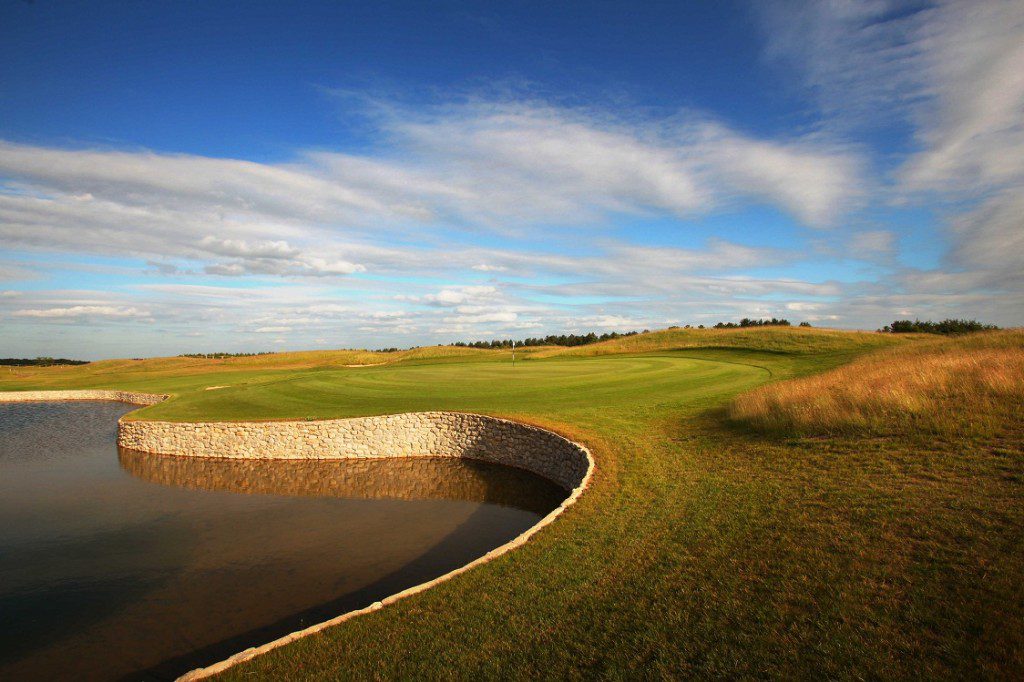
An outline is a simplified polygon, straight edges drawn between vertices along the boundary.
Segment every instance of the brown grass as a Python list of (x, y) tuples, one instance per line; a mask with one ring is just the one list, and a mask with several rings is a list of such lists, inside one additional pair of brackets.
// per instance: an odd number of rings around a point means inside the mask
[(847, 434), (886, 436), (919, 434), (952, 437), (998, 436), (1020, 431), (1024, 415), (1024, 331), (1018, 329), (919, 342), (877, 352), (825, 373), (761, 387), (734, 400), (729, 409), (729, 418), (760, 430), (803, 436)]

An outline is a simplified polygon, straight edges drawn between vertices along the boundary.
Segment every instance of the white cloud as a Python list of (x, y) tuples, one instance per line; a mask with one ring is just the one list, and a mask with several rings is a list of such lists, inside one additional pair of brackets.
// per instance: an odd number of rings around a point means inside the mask
[(417, 212), (400, 205), (383, 203), (375, 197), (316, 175), (307, 168), (287, 165), (275, 166), (240, 160), (211, 158), (191, 155), (173, 155), (139, 152), (80, 150), (75, 151), (0, 143), (0, 174), (31, 184), (69, 193), (71, 198), (84, 205), (114, 198), (130, 206), (154, 207), (174, 196), (177, 205), (200, 209), (214, 207), (226, 213), (258, 214), (283, 219), (336, 220), (339, 216), (350, 217), (369, 212), (376, 214), (418, 216)]
[(327, 275), (345, 275), (357, 272), (366, 272), (366, 267), (361, 264), (338, 259), (308, 258), (302, 265), (304, 269), (299, 271), (305, 274), (313, 274), (318, 276)]
[[(944, 295), (935, 305), (983, 292), (1002, 301), (1019, 324), (1022, 283), (1019, 253), (1024, 249), (1024, 89), (1024, 4), (1018, 0), (939, 0), (923, 4), (883, 0), (863, 2), (797, 2), (760, 5), (770, 46), (768, 56), (796, 67), (809, 91), (816, 96), (824, 111), (850, 127), (891, 127), (901, 120), (912, 126), (915, 149), (899, 164), (889, 191), (899, 202), (926, 202), (937, 209), (949, 228), (951, 245), (942, 268), (929, 272), (911, 272), (890, 286), (926, 286), (933, 295)], [(893, 251), (882, 231), (854, 235), (849, 244), (852, 252), (867, 256)], [(956, 315), (977, 314), (972, 310), (952, 311)]]
[(400, 110), (382, 123), (391, 135), (417, 154), (415, 164), (423, 172), (431, 171), (460, 188), (455, 202), (442, 202), (451, 211), (473, 222), (496, 225), (505, 221), (573, 223), (598, 219), (608, 212), (646, 213), (659, 212), (685, 217), (706, 212), (739, 197), (755, 196), (776, 204), (812, 225), (828, 225), (859, 193), (862, 181), (857, 153), (811, 138), (779, 141), (753, 138), (704, 117), (682, 114), (656, 119), (621, 120), (599, 112), (560, 108), (536, 102), (478, 102), (414, 113)]
[(899, 176), (907, 190), (937, 192), (943, 200), (981, 198), (980, 202), (951, 221), (954, 246), (949, 256), (950, 266), (990, 271), (1020, 281), (1021, 263), (1019, 254), (1024, 246), (1024, 56), (1024, 2), (945, 3), (936, 11), (928, 32), (920, 39), (923, 46), (920, 71), (928, 107), (919, 112), (918, 138), (922, 147), (903, 167)]
[(247, 258), (266, 258), (270, 259), (279, 258), (293, 258), (301, 252), (289, 246), (286, 241), (265, 241), (247, 242), (243, 240), (227, 239), (220, 239), (209, 235), (200, 240), (199, 245), (212, 253), (219, 255)]
[(1024, 252), (1024, 183), (1019, 187), (1007, 188), (987, 199), (974, 209), (956, 218), (953, 224), (953, 231), (958, 246), (950, 258), (954, 265), (977, 270), (986, 270), (1002, 278), (1014, 278), (1019, 281), (1024, 275), (1022, 256)]
[(445, 317), (444, 322), (451, 324), (475, 325), (480, 324), (500, 322), (510, 323), (515, 322), (518, 318), (518, 314), (511, 311), (495, 311), (497, 312), (475, 313), (471, 313)]
[(76, 305), (65, 307), (55, 307), (43, 309), (23, 309), (12, 312), (12, 316), (21, 317), (53, 319), (90, 317), (103, 318), (126, 318), (151, 319), (152, 315), (149, 311), (133, 307), (123, 307), (104, 305)]
[(700, 133), (700, 144), (714, 173), (733, 187), (735, 192), (748, 194), (779, 205), (807, 224), (815, 226), (830, 226), (864, 193), (863, 164), (858, 155), (834, 145), (807, 139), (790, 142), (770, 142), (739, 136), (718, 125), (704, 125)]
[(436, 293), (423, 296), (421, 300), (435, 305), (447, 307), (457, 306), (470, 301), (477, 301), (493, 299), (498, 291), (495, 286), (464, 286), (444, 288)]
[[(366, 255), (387, 258), (387, 250), (372, 252), (382, 235), (418, 228), (450, 232), (457, 228), (517, 230), (549, 225), (600, 223), (619, 213), (691, 216), (718, 209), (747, 196), (777, 204), (813, 226), (833, 221), (862, 191), (858, 154), (813, 138), (778, 141), (752, 138), (709, 119), (683, 115), (641, 119), (616, 119), (604, 113), (529, 102), (480, 102), (411, 112), (400, 110), (376, 121), (387, 150), (377, 159), (327, 152), (308, 153), (287, 164), (269, 165), (240, 160), (126, 151), (60, 149), (0, 142), (0, 178), (7, 178), (7, 193), (0, 184), (0, 237), (9, 245), (35, 249), (138, 256), (163, 262), (174, 259), (199, 260), (210, 274), (307, 276), (352, 274), (370, 266), (344, 253), (352, 238), (361, 238)], [(485, 262), (468, 264), (481, 271), (500, 271), (501, 264)]]
[(805, 312), (819, 310), (827, 306), (825, 303), (817, 302), (807, 302), (797, 301), (795, 302), (790, 302), (785, 305), (786, 310), (797, 312)]
[(892, 121), (891, 113), (906, 116), (918, 96), (917, 75), (908, 65), (916, 63), (922, 49), (916, 39), (928, 24), (932, 13), (932, 9), (900, 0), (783, 0), (770, 3), (754, 3), (754, 8), (761, 18), (766, 41), (765, 54), (770, 61), (779, 63), (796, 73), (807, 90), (826, 114), (846, 125), (889, 125)]
[(911, 188), (963, 191), (1020, 182), (1024, 177), (1024, 9), (1024, 3), (1002, 0), (975, 1), (971, 2), (945, 2), (930, 13), (929, 21), (916, 37), (920, 54), (914, 63), (924, 102), (917, 110), (918, 134), (923, 150), (913, 156), (902, 171), (902, 179)]
[(638, 318), (615, 315), (602, 314), (598, 315), (578, 317), (573, 319), (569, 329), (579, 331), (585, 330), (588, 332), (592, 330), (606, 331), (611, 330), (639, 330), (650, 324), (650, 321)]
[(1024, 4), (1015, 0), (940, 0), (923, 5), (893, 0), (871, 0), (864, 2), (776, 2), (761, 6), (769, 44), (768, 55), (795, 66), (812, 94), (816, 95), (825, 110), (838, 116), (855, 117), (859, 125), (892, 125), (899, 116), (913, 124), (919, 148), (900, 169), (899, 178), (904, 190), (975, 191), (1020, 182), (1024, 165)]

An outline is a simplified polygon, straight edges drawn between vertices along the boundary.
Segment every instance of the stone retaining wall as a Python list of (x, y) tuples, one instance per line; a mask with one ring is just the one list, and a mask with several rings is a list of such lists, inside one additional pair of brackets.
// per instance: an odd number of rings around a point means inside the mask
[[(569, 490), (577, 488), (591, 468), (589, 455), (584, 448), (549, 431), (515, 422), (482, 415), (453, 412), (422, 412), (359, 418), (307, 421), (235, 422), (176, 422), (121, 420), (118, 429), (118, 445), (145, 452), (189, 456), (264, 459), (311, 459), (432, 456), (466, 457), (526, 469), (549, 479)], [(165, 400), (169, 396), (117, 390), (86, 389), (82, 390), (0, 391), (0, 402), (29, 402), (83, 400), (109, 400), (150, 406)]]
[(123, 447), (146, 452), (192, 456), (239, 458), (317, 459), (346, 458), (437, 456), (465, 457), (522, 468), (548, 478), (568, 490), (576, 488), (587, 474), (590, 464), (586, 451), (576, 444), (549, 431), (515, 422), (481, 415), (451, 412), (423, 412), (360, 418), (307, 421), (236, 422), (209, 422), (197, 423), (121, 420), (117, 442)]
[(39, 402), (54, 401), (95, 400), (116, 401), (139, 405), (151, 405), (161, 402), (166, 399), (167, 395), (150, 394), (126, 391), (97, 389), (88, 389), (84, 390), (57, 390), (35, 391), (0, 391), (0, 402)]

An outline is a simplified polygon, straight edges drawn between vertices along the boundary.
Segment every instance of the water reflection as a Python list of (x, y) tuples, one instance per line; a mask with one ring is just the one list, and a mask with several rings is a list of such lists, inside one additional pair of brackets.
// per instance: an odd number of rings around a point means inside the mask
[(475, 462), (442, 458), (298, 461), (201, 460), (117, 450), (114, 444), (116, 418), (131, 407), (112, 403), (0, 404), (0, 679), (165, 679), (304, 626), (364, 605), (464, 564), (521, 533), (560, 503), (566, 494), (556, 486), (526, 472)]
[(364, 499), (437, 500), (460, 500), (507, 506), (544, 515), (560, 504), (567, 494), (563, 489), (529, 472), (509, 467), (501, 467), (482, 462), (448, 457), (376, 458), (329, 460), (243, 460), (160, 455), (119, 448), (119, 460), (123, 469), (145, 481), (190, 489), (219, 490), (236, 493)]

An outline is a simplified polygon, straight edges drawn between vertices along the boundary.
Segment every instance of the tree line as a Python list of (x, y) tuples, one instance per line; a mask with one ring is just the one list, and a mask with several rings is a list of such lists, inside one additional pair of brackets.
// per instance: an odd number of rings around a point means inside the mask
[(604, 333), (599, 335), (593, 332), (581, 335), (571, 334), (550, 335), (543, 337), (531, 337), (520, 340), (506, 339), (498, 339), (487, 341), (464, 342), (460, 341), (451, 343), (448, 346), (490, 349), (496, 349), (511, 348), (514, 342), (516, 347), (541, 346), (551, 345), (572, 347), (637, 335), (642, 332), (634, 331), (622, 333), (614, 332)]
[[(730, 328), (740, 328), (770, 326), (791, 326), (791, 323), (786, 319), (773, 318), (769, 319), (760, 319), (742, 318), (739, 323), (729, 322), (719, 322), (714, 325), (715, 329)], [(801, 323), (801, 326), (810, 326), (810, 323)]]
[(246, 357), (268, 355), (275, 353), (272, 351), (263, 351), (261, 352), (247, 352), (229, 353), (225, 352), (205, 353), (192, 353), (180, 354), (176, 357), (208, 359), (223, 359), (237, 357)]
[(76, 360), (41, 356), (34, 358), (0, 358), (0, 366), (43, 366), (66, 365), (81, 365), (88, 364), (90, 361)]
[[(526, 338), (521, 340), (499, 339), (484, 341), (465, 342), (461, 341), (450, 343), (449, 346), (488, 349), (508, 349), (514, 343), (516, 347), (541, 346), (578, 346), (625, 337), (634, 336), (641, 333), (649, 333), (648, 329), (641, 331), (631, 331), (623, 333), (613, 332), (598, 334), (592, 332), (580, 335), (574, 334), (565, 334)], [(738, 322), (719, 322), (712, 327), (717, 329), (774, 326), (792, 326), (789, 320), (776, 318), (766, 319), (743, 318)], [(800, 327), (811, 327), (809, 322), (801, 322)], [(680, 326), (670, 326), (670, 330), (680, 329)], [(691, 325), (685, 325), (685, 329), (692, 329)], [(697, 328), (704, 329), (705, 325), (698, 325)]]
[(995, 330), (1000, 329), (995, 325), (982, 323), (972, 319), (946, 319), (938, 322), (914, 320), (897, 320), (877, 331), (885, 333), (925, 333), (946, 335)]

